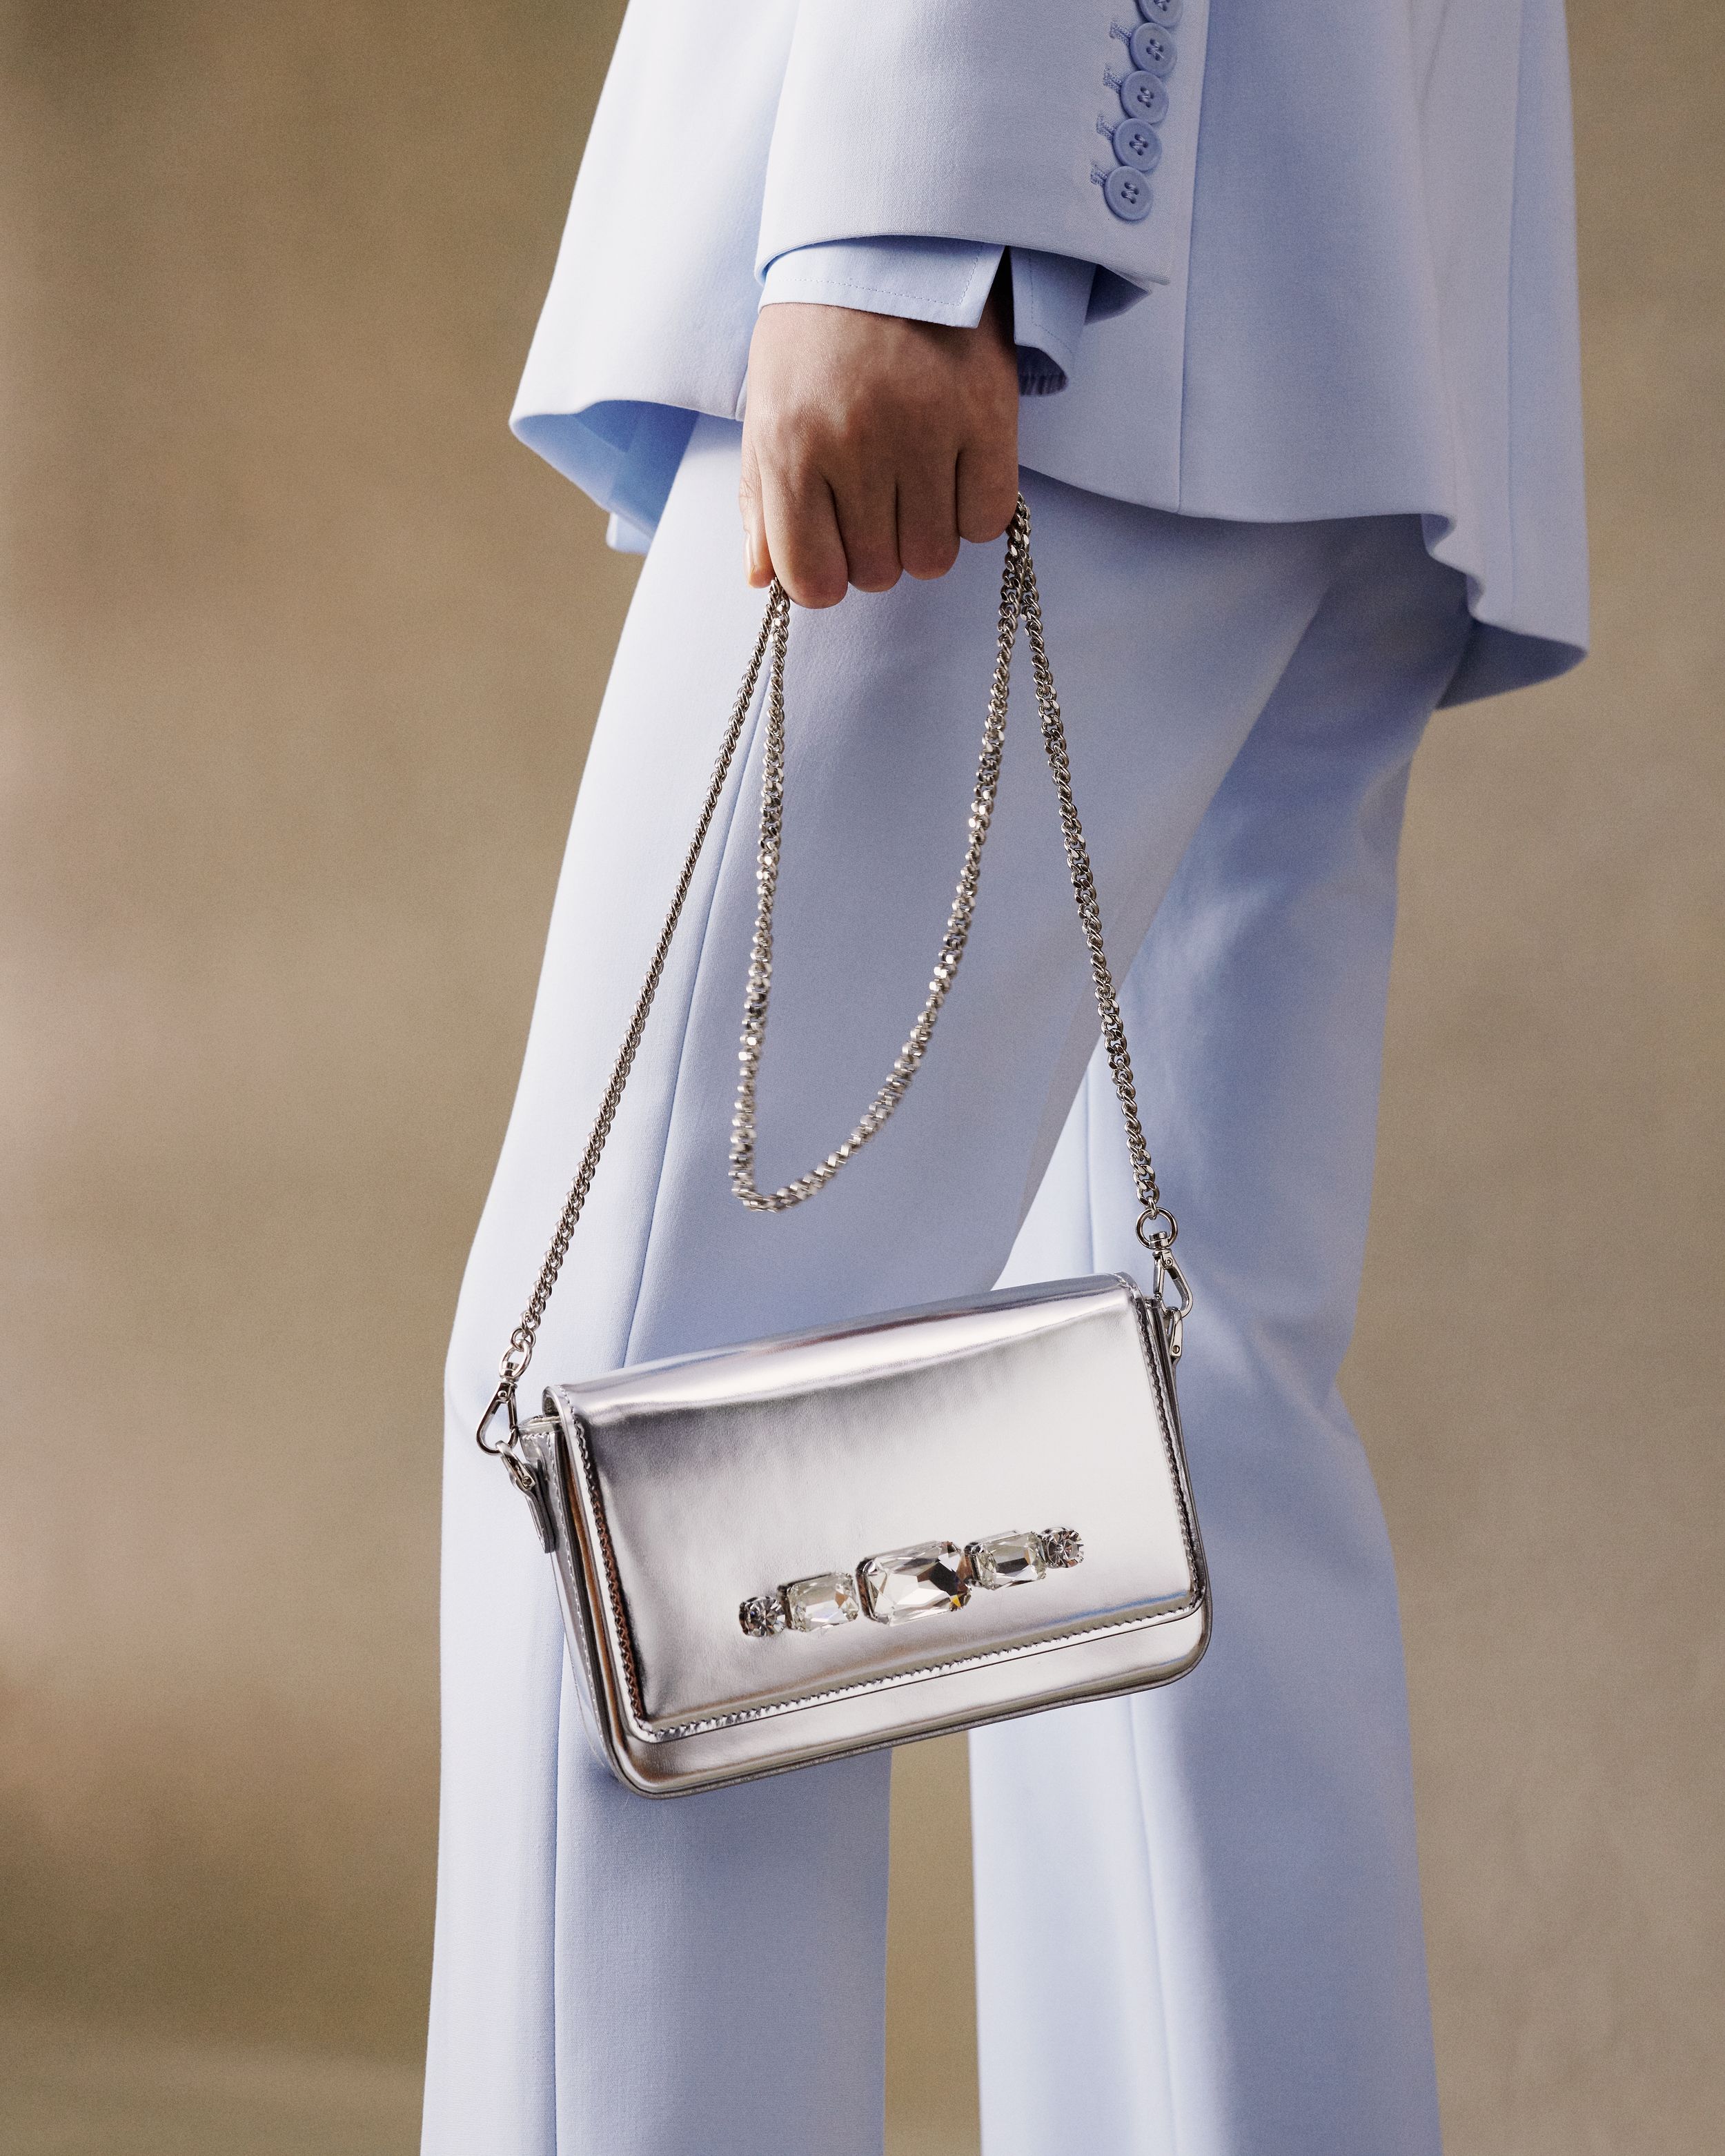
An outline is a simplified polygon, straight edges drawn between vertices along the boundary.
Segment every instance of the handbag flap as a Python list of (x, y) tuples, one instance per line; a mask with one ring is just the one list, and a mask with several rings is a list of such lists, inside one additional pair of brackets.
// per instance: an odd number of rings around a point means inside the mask
[[(571, 1499), (598, 1589), (596, 1613), (639, 1735), (663, 1738), (980, 1661), (1036, 1652), (1096, 1630), (1156, 1623), (1191, 1610), (1204, 1591), (1168, 1372), (1159, 1337), (1133, 1283), (1121, 1276), (1041, 1286), (648, 1365), (547, 1392), (567, 1437)], [(1076, 1565), (1019, 1565), (1018, 1583), (984, 1588), (965, 1565), (950, 1596), (951, 1557), (918, 1589), (915, 1561), (860, 1575), (871, 1558), (1056, 1529), (1075, 1530), (1083, 1553)], [(811, 1598), (833, 1622), (753, 1637), (739, 1620), (742, 1603), (817, 1575), (836, 1576), (849, 1589)]]

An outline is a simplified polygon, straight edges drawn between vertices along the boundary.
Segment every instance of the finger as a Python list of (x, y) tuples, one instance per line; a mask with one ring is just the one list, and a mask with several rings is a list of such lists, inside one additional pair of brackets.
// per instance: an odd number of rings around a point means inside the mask
[(966, 541), (986, 543), (999, 537), (1007, 529), (1015, 509), (1019, 490), (1015, 427), (1009, 430), (992, 429), (983, 439), (967, 444), (959, 454), (957, 475), (957, 514), (958, 531)]
[(819, 609), (838, 603), (845, 596), (848, 583), (846, 555), (830, 490), (824, 479), (813, 475), (792, 484), (769, 466), (760, 474), (766, 547), (773, 570), (797, 605)]
[(739, 506), (742, 521), (745, 576), (747, 584), (762, 589), (772, 582), (773, 571), (770, 552), (767, 542), (758, 461), (750, 434), (745, 430), (739, 486)]
[(901, 575), (895, 490), (891, 479), (880, 480), (851, 473), (831, 486), (838, 526), (844, 546), (849, 583), (864, 592), (880, 593), (893, 588)]
[(957, 459), (947, 459), (918, 460), (901, 474), (897, 489), (897, 539), (899, 559), (906, 574), (925, 581), (943, 576), (956, 562), (959, 547), (957, 493)]

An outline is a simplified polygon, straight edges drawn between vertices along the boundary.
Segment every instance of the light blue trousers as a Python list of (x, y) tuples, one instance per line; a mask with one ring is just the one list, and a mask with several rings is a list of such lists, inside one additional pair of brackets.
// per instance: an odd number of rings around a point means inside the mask
[[(1428, 561), (1414, 518), (1271, 526), (1181, 520), (1025, 476), (1050, 639), (1111, 951), (1132, 966), (1125, 1002), (1146, 1119), (1199, 1304), (1180, 1372), (1194, 1481), (1216, 1588), (1215, 1640), (1199, 1671), (1168, 1691), (1033, 1719), (973, 1739), (984, 2130), (991, 2156), (1435, 2156), (1437, 2144), (1395, 1587), (1379, 1507), (1333, 1382), (1352, 1322), (1365, 1229), (1399, 824), (1409, 758), (1467, 633), (1461, 580)], [(578, 804), (518, 1097), (464, 1287), (448, 1368), (443, 1831), (424, 2146), (428, 2156), (867, 2156), (880, 2148), (889, 1762), (885, 1755), (662, 1804), (627, 1793), (592, 1762), (570, 1691), (552, 1582), (520, 1498), (471, 1440), (634, 999), (762, 605), (739, 580), (736, 429), (703, 421), (685, 460), (626, 625)], [(533, 1383), (1019, 1279), (1134, 1267), (1133, 1206), (1022, 653), (1004, 773), (970, 951), (917, 1082), (889, 1129), (814, 1202), (785, 1216), (748, 1214), (728, 1194), (726, 1162), (752, 888), (758, 741), (716, 829), (614, 1139), (542, 1336)], [(773, 1031), (761, 1087), (761, 1174), (780, 1182), (829, 1150), (880, 1080), (919, 1004), (957, 872), (992, 654), (1000, 548), (968, 548), (950, 577), (795, 620)]]

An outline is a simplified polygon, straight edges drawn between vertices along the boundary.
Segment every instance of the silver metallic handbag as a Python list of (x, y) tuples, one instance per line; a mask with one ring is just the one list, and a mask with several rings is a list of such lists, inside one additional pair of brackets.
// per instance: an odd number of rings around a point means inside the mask
[[(711, 1788), (879, 1747), (1166, 1682), (1194, 1667), (1209, 1640), (1210, 1594), (1186, 1470), (1173, 1378), (1191, 1294), (1171, 1251), (1178, 1225), (1163, 1204), (1145, 1142), (1047, 654), (1022, 499), (1008, 535), (995, 665), (961, 876), (925, 1004), (889, 1076), (844, 1144), (794, 1183), (763, 1193), (754, 1181), (756, 1084), (767, 1029), (784, 772), (784, 671), (791, 604), (776, 583), (665, 925), (584, 1155), (477, 1435), (523, 1491), (554, 1568), (583, 1712), (596, 1749), (626, 1786), (655, 1797)], [(1150, 1294), (1122, 1275), (1009, 1290), (643, 1365), (546, 1390), (542, 1417), (520, 1419), (516, 1395), (618, 1108), (770, 648), (755, 931), (747, 984), (730, 1172), (734, 1194), (751, 1209), (780, 1212), (819, 1191), (887, 1121), (919, 1067), (967, 943), (1004, 749), (1011, 661), (1020, 619), (1027, 633), (1046, 752), (1142, 1213), (1137, 1231), (1154, 1263)]]

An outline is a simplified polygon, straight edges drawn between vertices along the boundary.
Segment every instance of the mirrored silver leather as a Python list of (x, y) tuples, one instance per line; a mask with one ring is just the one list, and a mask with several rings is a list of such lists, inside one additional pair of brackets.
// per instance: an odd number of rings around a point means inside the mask
[[(599, 1749), (622, 1779), (649, 1794), (713, 1786), (919, 1736), (1167, 1681), (1193, 1666), (1208, 1640), (1209, 1593), (1185, 1471), (1161, 1312), (1123, 1277), (1057, 1282), (634, 1368), (547, 1392), (547, 1421), (526, 1424), (521, 1439), (552, 1514), (560, 1593)], [(922, 1622), (834, 1622), (750, 1636), (738, 1611), (770, 1581), (814, 1585), (865, 1551), (891, 1558), (944, 1542), (965, 1567), (966, 1594)], [(1076, 1522), (1083, 1562), (1046, 1565), (1033, 1594), (970, 1592), (966, 1525), (974, 1522)]]

